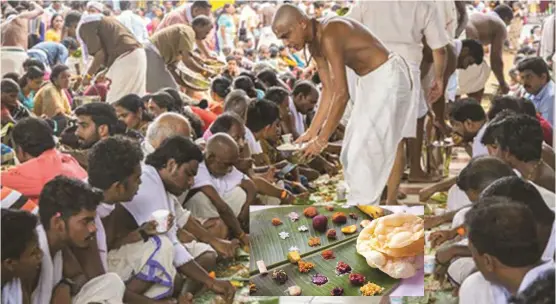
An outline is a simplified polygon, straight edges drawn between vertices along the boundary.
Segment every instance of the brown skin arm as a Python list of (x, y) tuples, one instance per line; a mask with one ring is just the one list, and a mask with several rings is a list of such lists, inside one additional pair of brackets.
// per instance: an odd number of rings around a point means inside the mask
[(328, 113), (331, 102), (331, 93), (332, 91), (330, 77), (330, 71), (328, 63), (324, 58), (320, 57), (313, 57), (314, 61), (316, 64), (320, 79), (323, 85), (320, 100), (320, 105), (310, 126), (306, 133), (310, 134), (314, 136), (318, 135), (320, 128), (324, 123)]
[(189, 68), (193, 71), (201, 74), (204, 76), (209, 76), (213, 73), (206, 69), (202, 66), (202, 61), (197, 61), (196, 57), (193, 56), (191, 52), (182, 52), (182, 62)]
[(467, 1), (454, 1), (455, 3), (456, 8), (458, 16), (458, 26), (456, 29), (456, 37), (460, 36), (465, 29), (468, 22), (468, 16), (466, 7), (467, 3)]
[(43, 8), (39, 5), (38, 5), (33, 1), (30, 2), (30, 3), (33, 7), (33, 9), (29, 11), (24, 12), (18, 15), (18, 18), (27, 19), (29, 20), (34, 19), (39, 16), (43, 14), (44, 12)]
[[(240, 224), (238, 219), (236, 218), (231, 209), (227, 204), (220, 196), (212, 186), (205, 186), (200, 189), (211, 201), (219, 213), (221, 218), (224, 222), (233, 232), (237, 236), (242, 235), (243, 231)], [(248, 199), (249, 202), (249, 196)]]
[(495, 36), (492, 42), (490, 51), (491, 53), (490, 58), (490, 62), (492, 70), (496, 77), (500, 86), (507, 86), (504, 75), (503, 68), (503, 60), (502, 58), (504, 42), (506, 40), (507, 34), (506, 28), (501, 25), (500, 24)]
[(449, 43), (446, 47), (446, 66), (444, 74), (444, 88), (446, 88), (449, 80), (452, 74), (456, 71), (457, 65), (457, 60), (455, 48), (450, 44)]
[[(95, 53), (93, 61), (90, 67), (87, 71), (87, 75), (94, 76), (99, 70), (104, 63), (105, 61), (105, 54), (104, 50), (100, 49), (99, 51)], [(84, 84), (88, 84), (86, 83), (90, 81), (85, 79), (84, 79)]]

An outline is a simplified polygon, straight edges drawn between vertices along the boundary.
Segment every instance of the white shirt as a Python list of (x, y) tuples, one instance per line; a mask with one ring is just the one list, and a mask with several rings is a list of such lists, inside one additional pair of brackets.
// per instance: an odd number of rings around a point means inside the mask
[(292, 97), (289, 97), (288, 102), (288, 107), (294, 118), (296, 132), (300, 135), (301, 135), (305, 132), (304, 115), (299, 112), (298, 111), (293, 101)]
[(130, 10), (124, 10), (117, 18), (122, 24), (132, 32), (135, 37), (139, 42), (143, 42), (147, 41), (149, 37), (147, 29), (145, 24), (141, 17), (135, 14)]
[(240, 27), (244, 27), (248, 29), (251, 28), (256, 28), (259, 22), (259, 18), (258, 15), (248, 3), (242, 10), (239, 19), (239, 23)]
[(448, 44), (450, 40), (440, 17), (438, 10), (433, 2), (427, 1), (370, 1), (358, 0), (346, 16), (354, 19), (365, 25), (370, 31), (384, 43), (389, 50), (398, 54), (410, 62), (419, 65), (422, 60), (422, 38), (426, 36), (427, 44), (433, 49), (438, 49)]
[(539, 54), (539, 56), (545, 60), (554, 53), (555, 49), (555, 29), (556, 25), (555, 14), (553, 13), (552, 15), (546, 18), (543, 24)]
[(245, 128), (245, 139), (249, 147), (251, 154), (262, 154), (263, 152), (262, 148), (259, 141), (257, 141), (254, 135), (250, 129), (246, 127)]
[(476, 136), (474, 137), (472, 147), (472, 153), (473, 157), (481, 156), (485, 155), (489, 155), (487, 147), (481, 143), (481, 142), (489, 122), (485, 122), (484, 124), (478, 132)]
[[(520, 285), (517, 294), (521, 293), (542, 275), (546, 272), (550, 271), (554, 271), (554, 261), (549, 261), (538, 266), (530, 270), (523, 278)], [(510, 302), (508, 300), (512, 295), (502, 286), (491, 283), (491, 288), (493, 299), (495, 304), (505, 304)]]
[[(172, 214), (176, 214), (175, 207), (175, 197), (167, 193), (163, 183), (156, 169), (151, 166), (142, 164), (141, 184), (137, 193), (131, 202), (121, 203), (133, 217), (139, 226), (148, 221), (152, 220), (151, 216), (154, 211), (161, 209), (169, 210)], [(174, 259), (173, 263), (175, 267), (179, 267), (194, 259), (177, 238), (177, 223), (175, 220), (173, 225), (166, 234), (173, 244), (174, 252)]]
[(204, 160), (199, 166), (197, 175), (195, 176), (195, 180), (194, 184), (191, 189), (197, 189), (206, 186), (212, 186), (216, 190), (218, 194), (222, 197), (229, 193), (240, 184), (245, 179), (249, 178), (234, 167), (231, 172), (226, 175), (222, 177), (216, 177), (211, 175)]
[(457, 21), (458, 16), (455, 1), (435, 0), (435, 3), (438, 10), (441, 22), (444, 26), (444, 28), (448, 34), (450, 39), (454, 39), (456, 34), (457, 25)]

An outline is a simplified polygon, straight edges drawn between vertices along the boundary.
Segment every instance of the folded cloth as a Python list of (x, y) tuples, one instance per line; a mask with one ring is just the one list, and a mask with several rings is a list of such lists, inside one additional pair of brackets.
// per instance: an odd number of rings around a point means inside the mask
[(390, 54), (388, 61), (367, 75), (358, 77), (355, 92), (350, 91), (350, 98), (354, 99), (351, 115), (347, 125), (341, 155), (341, 162), (344, 168), (344, 175), (350, 191), (348, 198), (348, 203), (366, 204), (377, 204), (393, 166), (398, 145), (404, 137), (415, 137), (416, 125), (416, 110), (417, 104), (412, 96), (412, 84), (409, 66), (400, 55)]
[(4, 304), (19, 304), (23, 303), (23, 298), (21, 286), (21, 282), (19, 278), (16, 278), (10, 281), (11, 282), (6, 283), (4, 287), (2, 287), (1, 296), (1, 303)]

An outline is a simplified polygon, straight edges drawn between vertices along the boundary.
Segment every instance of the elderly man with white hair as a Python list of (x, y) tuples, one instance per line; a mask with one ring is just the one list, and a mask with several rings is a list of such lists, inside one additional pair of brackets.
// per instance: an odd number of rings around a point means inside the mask
[(157, 117), (149, 126), (147, 130), (145, 139), (142, 144), (142, 149), (145, 156), (152, 153), (165, 139), (176, 135), (180, 135), (188, 137), (191, 137), (191, 126), (188, 120), (183, 116), (179, 114), (171, 112), (167, 112)]

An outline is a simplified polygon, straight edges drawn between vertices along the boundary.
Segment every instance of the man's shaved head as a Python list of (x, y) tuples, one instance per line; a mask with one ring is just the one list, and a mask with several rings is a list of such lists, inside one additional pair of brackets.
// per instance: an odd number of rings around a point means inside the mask
[(272, 29), (277, 38), (281, 39), (286, 47), (292, 48), (298, 51), (304, 47), (306, 43), (306, 32), (309, 27), (310, 18), (300, 9), (296, 6), (289, 4), (284, 4), (279, 7), (274, 17), (272, 24)]
[(156, 148), (166, 139), (173, 136), (179, 135), (187, 137), (191, 137), (191, 128), (188, 120), (183, 116), (179, 114), (175, 113), (167, 112), (157, 117), (149, 126), (147, 130), (146, 138), (151, 145)]
[(239, 147), (233, 138), (229, 135), (225, 133), (219, 133), (212, 136), (209, 140), (206, 146), (205, 157), (206, 165), (212, 175), (218, 177), (223, 177), (232, 171), (239, 158)]

